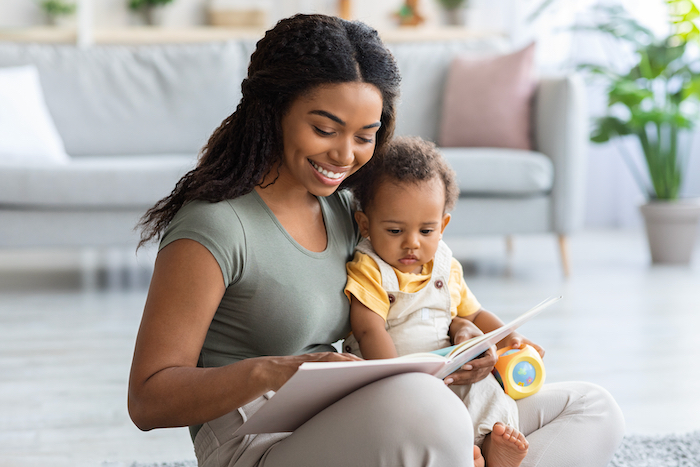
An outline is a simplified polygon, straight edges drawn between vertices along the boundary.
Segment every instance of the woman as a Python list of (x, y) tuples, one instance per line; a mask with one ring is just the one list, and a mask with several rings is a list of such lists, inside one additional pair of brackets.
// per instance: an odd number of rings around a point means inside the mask
[[(235, 112), (215, 131), (204, 150), (199, 165), (178, 183), (173, 192), (145, 214), (143, 242), (161, 236), (161, 243), (135, 349), (129, 387), (129, 412), (136, 425), (144, 431), (159, 427), (190, 426), (199, 465), (263, 466), (398, 465), (470, 466), (484, 461), (473, 448), (471, 421), (463, 405), (440, 381), (427, 375), (411, 374), (388, 378), (360, 389), (320, 413), (294, 432), (235, 437), (231, 434), (307, 361), (344, 361), (355, 357), (333, 352), (332, 343), (349, 333), (349, 305), (343, 294), (345, 267), (358, 239), (347, 196), (337, 191), (372, 157), (381, 157), (382, 148), (393, 132), (399, 77), (396, 65), (374, 30), (362, 24), (319, 15), (299, 15), (282, 21), (258, 43), (242, 86), (242, 99)], [(532, 406), (534, 436), (542, 433), (542, 447), (558, 440), (545, 438), (548, 426), (558, 427), (558, 438), (595, 441), (604, 428), (575, 413), (588, 408), (575, 403), (585, 396), (602, 406), (592, 412), (595, 416), (613, 411), (615, 403), (584, 388), (582, 396), (548, 403), (548, 414), (540, 416), (542, 404)], [(469, 370), (453, 375), (457, 385), (484, 378), (496, 360), (492, 353)], [(450, 336), (456, 343), (470, 336), (469, 322), (454, 325)], [(542, 449), (542, 465), (546, 465), (548, 450)], [(573, 417), (575, 434), (568, 428)]]

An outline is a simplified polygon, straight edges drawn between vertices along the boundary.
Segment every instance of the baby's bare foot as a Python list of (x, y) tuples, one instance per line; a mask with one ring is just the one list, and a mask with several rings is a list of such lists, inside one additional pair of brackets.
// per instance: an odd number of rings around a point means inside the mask
[(473, 452), (474, 458), (474, 467), (485, 467), (485, 460), (481, 453), (481, 451), (479, 447), (478, 446), (474, 446)]
[(509, 426), (508, 427), (498, 421), (493, 427), (492, 432), (485, 438), (482, 450), (488, 467), (518, 467), (525, 457), (528, 451), (529, 444), (522, 433)]

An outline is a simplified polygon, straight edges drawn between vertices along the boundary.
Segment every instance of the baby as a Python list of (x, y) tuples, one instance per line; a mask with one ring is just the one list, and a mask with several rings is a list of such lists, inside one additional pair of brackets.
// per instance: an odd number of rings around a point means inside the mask
[[(501, 326), (502, 322), (493, 314), (483, 309), (465, 283), (461, 266), (442, 239), (442, 234), (450, 219), (448, 212), (454, 205), (459, 194), (454, 172), (444, 160), (434, 145), (419, 138), (397, 138), (388, 146), (384, 158), (373, 158), (363, 170), (363, 174), (352, 190), (359, 208), (355, 215), (363, 239), (357, 247), (353, 260), (347, 264), (348, 279), (345, 292), (351, 302), (350, 312), (352, 333), (345, 341), (344, 350), (367, 359), (390, 358), (412, 353), (436, 350), (465, 340), (473, 335), (451, 336), (451, 327), (474, 326), (459, 320), (468, 320), (476, 326), (475, 333), (488, 332)], [(444, 380), (465, 403), (474, 422), (475, 445), (480, 447), (487, 466), (518, 467), (527, 453), (528, 443), (523, 434), (518, 431), (518, 411), (514, 400), (507, 396), (493, 376), (489, 374), (485, 379), (470, 385), (455, 385), (452, 376)], [(513, 333), (499, 342), (498, 347), (532, 345), (543, 355), (542, 349), (517, 333)], [(463, 369), (473, 369), (470, 364)]]

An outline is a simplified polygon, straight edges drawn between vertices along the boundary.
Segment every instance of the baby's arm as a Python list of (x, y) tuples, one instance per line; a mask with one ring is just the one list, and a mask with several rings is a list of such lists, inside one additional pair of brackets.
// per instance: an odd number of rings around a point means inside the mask
[[(482, 308), (475, 313), (466, 317), (485, 333), (489, 332), (500, 327), (504, 324), (496, 315)], [(530, 345), (535, 348), (542, 357), (544, 357), (545, 352), (543, 348), (516, 332), (513, 332), (496, 344), (499, 349), (505, 347), (521, 348), (526, 344)]]
[(353, 334), (358, 342), (363, 358), (368, 359), (376, 359), (391, 358), (398, 357), (394, 343), (385, 328), (385, 323), (383, 318), (360, 302), (355, 296), (351, 296), (350, 321)]

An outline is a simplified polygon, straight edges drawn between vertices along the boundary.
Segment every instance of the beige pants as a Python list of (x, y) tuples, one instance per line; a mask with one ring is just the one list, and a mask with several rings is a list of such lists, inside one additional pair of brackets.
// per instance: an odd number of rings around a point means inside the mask
[[(195, 450), (201, 467), (287, 467), (428, 466), (445, 467), (472, 466), (473, 435), (471, 419), (462, 402), (440, 381), (430, 376), (412, 373), (387, 378), (356, 391), (320, 413), (291, 434), (249, 435), (232, 439), (232, 433), (252, 413), (265, 403), (266, 398), (261, 398), (240, 409), (204, 425), (195, 439)], [(624, 434), (624, 422), (620, 409), (607, 391), (594, 384), (571, 382), (545, 385), (537, 394), (517, 401), (520, 417), (520, 427), (531, 445), (522, 467), (606, 467)]]
[(509, 396), (505, 394), (502, 388), (493, 375), (489, 374), (485, 379), (470, 385), (454, 385), (449, 387), (464, 403), (467, 408), (473, 422), (474, 437), (474, 444), (481, 447), (486, 435), (490, 433), (495, 423), (500, 422), (508, 426), (520, 429), (518, 408), (515, 401)]

